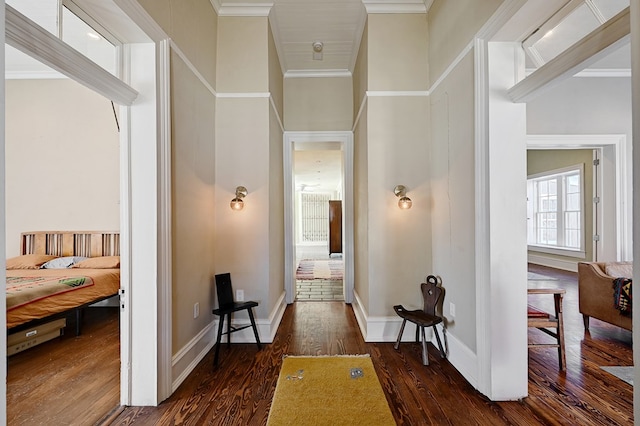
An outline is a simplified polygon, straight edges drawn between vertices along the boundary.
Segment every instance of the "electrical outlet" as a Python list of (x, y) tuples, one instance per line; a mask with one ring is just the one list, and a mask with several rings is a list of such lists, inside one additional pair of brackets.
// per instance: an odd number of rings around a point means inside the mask
[(456, 314), (455, 309), (455, 304), (451, 302), (450, 301), (449, 312), (451, 317), (454, 318)]
[(193, 310), (193, 315), (194, 319), (198, 318), (199, 314), (199, 304), (197, 301), (194, 305)]
[(236, 290), (236, 298), (235, 296), (236, 301), (240, 302), (244, 301), (244, 290), (238, 290), (240, 289)]

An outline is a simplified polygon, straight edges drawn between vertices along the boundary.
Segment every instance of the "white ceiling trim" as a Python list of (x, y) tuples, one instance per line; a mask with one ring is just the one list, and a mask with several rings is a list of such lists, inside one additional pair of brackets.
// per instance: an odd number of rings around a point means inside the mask
[(352, 73), (348, 70), (291, 70), (284, 73), (284, 78), (316, 78), (339, 77), (351, 77)]
[[(229, 16), (252, 17), (268, 17), (273, 6), (273, 3), (240, 3), (228, 4), (222, 3), (217, 10), (219, 16)], [(218, 1), (212, 0), (212, 3)]]
[(398, 13), (396, 14), (406, 13), (410, 14), (427, 13), (428, 9), (423, 0), (417, 0), (412, 2), (402, 1), (398, 1), (396, 2), (387, 0), (383, 1), (369, 0), (362, 0), (368, 14), (391, 14)]

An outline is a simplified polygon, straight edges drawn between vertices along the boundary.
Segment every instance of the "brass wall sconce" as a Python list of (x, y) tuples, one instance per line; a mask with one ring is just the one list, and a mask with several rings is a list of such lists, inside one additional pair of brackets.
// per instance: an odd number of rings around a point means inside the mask
[(399, 208), (404, 209), (410, 209), (412, 205), (412, 200), (408, 197), (406, 195), (406, 187), (403, 185), (397, 185), (394, 189), (394, 194), (399, 198), (398, 203)]
[(243, 209), (244, 205), (243, 199), (248, 193), (247, 189), (246, 188), (242, 186), (238, 186), (236, 189), (235, 194), (235, 198), (231, 199), (230, 206), (232, 210), (234, 210), (238, 211)]

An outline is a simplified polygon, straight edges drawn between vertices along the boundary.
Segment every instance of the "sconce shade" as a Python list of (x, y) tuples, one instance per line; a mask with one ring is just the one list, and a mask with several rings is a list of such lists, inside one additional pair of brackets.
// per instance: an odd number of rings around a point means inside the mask
[(404, 209), (410, 209), (412, 205), (412, 200), (408, 197), (406, 195), (406, 187), (403, 185), (397, 185), (394, 189), (394, 194), (399, 198), (398, 203), (399, 208)]
[(244, 203), (242, 199), (243, 198), (248, 194), (248, 192), (246, 188), (242, 186), (238, 186), (236, 189), (235, 194), (235, 198), (231, 199), (230, 205), (231, 209), (237, 211), (242, 210), (244, 206)]
[(402, 209), (410, 209), (412, 205), (412, 201), (409, 197), (405, 196), (403, 197), (401, 197), (398, 202), (398, 206)]
[(230, 203), (230, 207), (234, 210), (242, 210), (244, 206), (244, 204), (243, 199), (235, 197), (237, 198), (233, 198)]

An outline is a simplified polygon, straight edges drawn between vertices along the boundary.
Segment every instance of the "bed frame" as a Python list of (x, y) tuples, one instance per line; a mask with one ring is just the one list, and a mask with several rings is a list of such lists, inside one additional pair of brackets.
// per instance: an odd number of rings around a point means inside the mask
[(111, 232), (93, 231), (37, 231), (35, 232), (26, 232), (21, 234), (21, 254), (46, 254), (58, 256), (83, 256), (87, 257), (110, 256), (120, 256), (120, 237), (119, 232), (115, 231)]
[[(46, 254), (58, 256), (83, 256), (87, 257), (120, 256), (120, 235), (118, 231), (35, 231), (21, 233), (21, 254)], [(76, 316), (76, 335), (80, 335), (83, 310), (89, 306), (117, 295), (115, 294), (97, 299), (88, 303), (75, 307), (70, 310), (51, 315), (40, 319), (36, 319), (9, 329), (9, 333), (24, 330), (56, 319), (65, 317), (70, 313), (74, 312)]]

